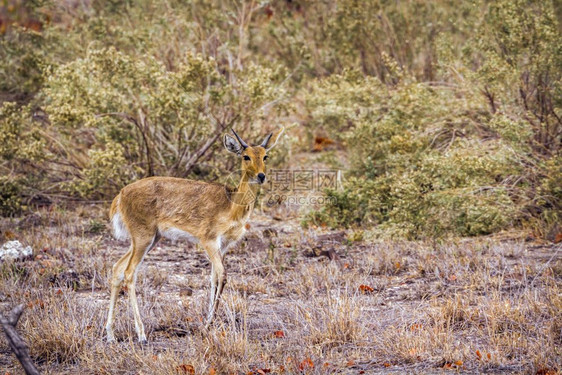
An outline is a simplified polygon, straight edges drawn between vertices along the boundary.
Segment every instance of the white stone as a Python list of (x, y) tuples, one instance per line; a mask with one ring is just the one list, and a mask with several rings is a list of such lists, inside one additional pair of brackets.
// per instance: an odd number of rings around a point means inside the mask
[(23, 259), (32, 255), (32, 249), (30, 246), (24, 247), (19, 241), (15, 240), (13, 241), (9, 241), (3, 244), (0, 250), (0, 261), (12, 260), (16, 260)]

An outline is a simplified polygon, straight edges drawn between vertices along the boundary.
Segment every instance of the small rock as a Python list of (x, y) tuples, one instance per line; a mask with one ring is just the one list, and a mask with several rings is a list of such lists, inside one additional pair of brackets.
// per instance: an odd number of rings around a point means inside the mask
[(0, 261), (15, 260), (20, 260), (31, 256), (33, 252), (31, 246), (24, 247), (19, 241), (15, 240), (13, 241), (9, 241), (3, 244), (0, 250)]

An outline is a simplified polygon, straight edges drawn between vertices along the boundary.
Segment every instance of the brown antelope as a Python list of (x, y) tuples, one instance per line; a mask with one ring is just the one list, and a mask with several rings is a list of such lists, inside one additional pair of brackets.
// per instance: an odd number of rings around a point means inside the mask
[(253, 211), (256, 195), (260, 185), (265, 182), (267, 152), (276, 144), (284, 129), (282, 127), (276, 134), (270, 133), (259, 146), (250, 146), (245, 142), (232, 130), (236, 138), (225, 133), (224, 145), (227, 150), (240, 156), (242, 175), (237, 190), (232, 190), (223, 185), (170, 177), (153, 177), (142, 179), (123, 188), (113, 201), (110, 210), (110, 219), (113, 225), (114, 235), (117, 239), (131, 239), (130, 250), (113, 265), (109, 311), (106, 327), (108, 341), (114, 341), (114, 336), (112, 327), (115, 315), (115, 306), (123, 281), (127, 287), (129, 298), (133, 311), (136, 332), (140, 342), (146, 342), (146, 336), (139, 312), (135, 289), (136, 275), (137, 270), (147, 252), (152, 249), (161, 237), (176, 239), (183, 238), (195, 238), (203, 247), (211, 263), (211, 289), (206, 327), (213, 321), (226, 280), (226, 274), (223, 263), (224, 256), (228, 248), (239, 240), (246, 230), (245, 225)]

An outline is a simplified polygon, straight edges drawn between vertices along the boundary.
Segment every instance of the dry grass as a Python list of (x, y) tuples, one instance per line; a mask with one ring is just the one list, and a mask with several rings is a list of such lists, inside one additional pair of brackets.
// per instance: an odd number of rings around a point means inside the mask
[[(320, 237), (313, 231), (303, 231), (292, 221), (273, 221), (266, 215), (255, 215), (248, 239), (227, 256), (228, 282), (216, 324), (205, 332), (202, 323), (208, 290), (209, 263), (201, 251), (189, 244), (163, 242), (148, 255), (139, 275), (139, 301), (150, 344), (143, 346), (137, 344), (128, 299), (120, 298), (116, 326), (117, 344), (104, 343), (103, 329), (108, 301), (108, 279), (111, 265), (126, 248), (126, 244), (112, 240), (105, 225), (104, 211), (100, 207), (84, 206), (69, 210), (51, 208), (22, 219), (2, 220), (2, 232), (34, 247), (34, 260), (0, 265), (0, 309), (2, 313), (20, 302), (29, 305), (19, 325), (43, 374), (168, 374), (249, 373), (269, 370), (273, 373), (437, 372), (441, 371), (533, 373), (562, 368), (562, 264), (560, 247), (488, 238), (436, 244), (401, 242), (352, 242), (338, 235)], [(3, 337), (0, 341), (0, 368), (13, 375), (21, 372)], [(273, 261), (268, 255), (269, 240), (262, 238), (262, 230), (273, 225), (277, 230)], [(314, 256), (318, 249), (333, 249), (340, 258), (336, 260)]]

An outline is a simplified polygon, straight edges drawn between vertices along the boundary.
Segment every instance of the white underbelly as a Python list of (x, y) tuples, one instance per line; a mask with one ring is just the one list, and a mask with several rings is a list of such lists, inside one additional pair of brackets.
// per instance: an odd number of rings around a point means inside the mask
[(181, 240), (186, 240), (193, 243), (197, 243), (198, 241), (197, 237), (194, 236), (190, 233), (177, 228), (171, 227), (172, 228), (167, 228), (159, 231), (162, 237), (169, 239), (175, 242)]

